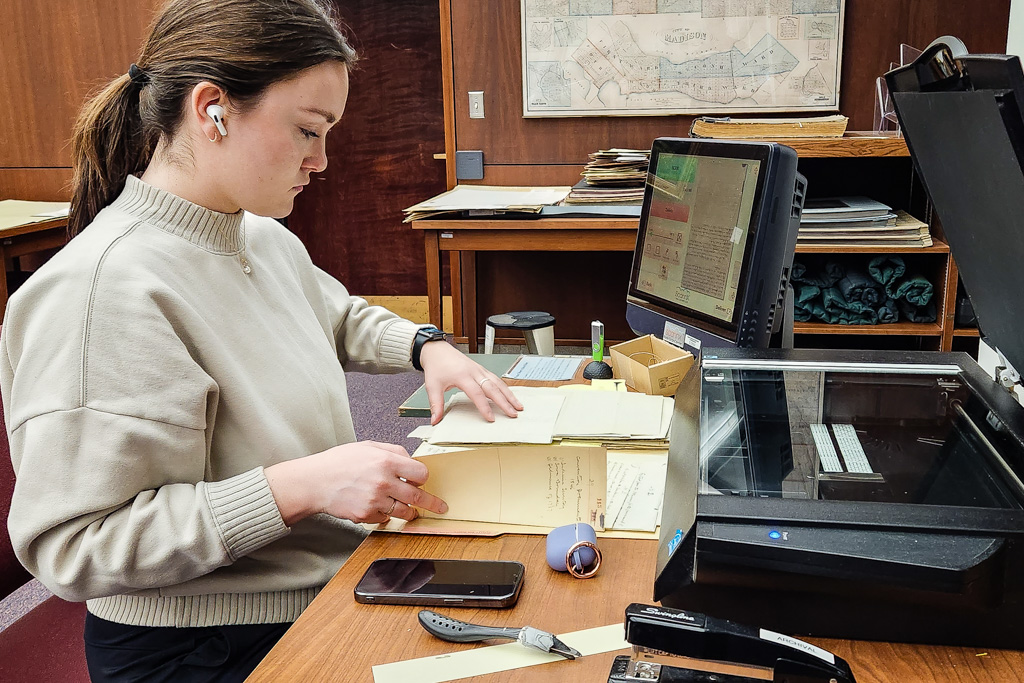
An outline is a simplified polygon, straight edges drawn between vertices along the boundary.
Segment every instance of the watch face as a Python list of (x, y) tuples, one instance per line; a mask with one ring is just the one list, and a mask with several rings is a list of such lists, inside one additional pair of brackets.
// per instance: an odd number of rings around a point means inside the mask
[(435, 328), (427, 328), (419, 330), (419, 334), (424, 337), (426, 341), (431, 341), (442, 340), (446, 337), (444, 332)]

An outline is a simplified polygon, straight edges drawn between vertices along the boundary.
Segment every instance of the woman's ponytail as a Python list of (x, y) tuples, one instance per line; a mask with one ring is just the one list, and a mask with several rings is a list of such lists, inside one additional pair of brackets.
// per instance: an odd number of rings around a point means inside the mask
[(145, 139), (139, 108), (140, 88), (144, 84), (126, 74), (114, 80), (84, 106), (75, 124), (72, 139), (72, 151), (74, 172), (73, 189), (68, 229), (71, 237), (90, 223), (99, 211), (113, 201), (123, 190), (127, 176), (144, 170), (152, 153), (152, 146)]

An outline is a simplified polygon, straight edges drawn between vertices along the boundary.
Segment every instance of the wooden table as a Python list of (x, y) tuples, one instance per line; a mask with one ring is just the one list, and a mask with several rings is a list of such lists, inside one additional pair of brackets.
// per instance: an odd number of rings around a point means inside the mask
[(453, 297), (453, 325), (456, 337), (468, 336), (469, 352), (478, 351), (476, 303), (476, 279), (475, 252), (480, 251), (634, 251), (639, 218), (584, 218), (479, 219), (420, 220), (411, 222), (414, 229), (423, 230), (426, 256), (429, 316), (431, 324), (443, 329), (441, 297), (441, 252), (450, 251), (451, 288)]
[[(29, 222), (0, 230), (0, 264), (6, 264), (9, 259), (13, 259), (40, 251), (62, 247), (67, 242), (67, 217), (37, 222)], [(4, 276), (0, 278), (0, 320), (3, 317), (9, 295), (6, 274), (6, 265), (4, 265)]]
[[(384, 556), (483, 559), (516, 559), (526, 566), (524, 589), (517, 605), (507, 610), (473, 609), (439, 610), (461, 620), (496, 626), (520, 626), (528, 624), (557, 634), (622, 622), (625, 606), (632, 602), (651, 603), (657, 545), (654, 541), (601, 539), (604, 558), (601, 573), (592, 580), (581, 581), (548, 569), (544, 556), (545, 536), (508, 535), (496, 538), (463, 538), (374, 533), (367, 539), (251, 675), (247, 681), (372, 681), (372, 665), (465, 650), (483, 645), (446, 643), (427, 634), (417, 623), (418, 607), (356, 604), (352, 590), (372, 560)], [(929, 681), (1024, 681), (1024, 652), (807, 638), (849, 661), (859, 683)], [(627, 650), (488, 675), (474, 680), (486, 681), (606, 681), (613, 657)]]

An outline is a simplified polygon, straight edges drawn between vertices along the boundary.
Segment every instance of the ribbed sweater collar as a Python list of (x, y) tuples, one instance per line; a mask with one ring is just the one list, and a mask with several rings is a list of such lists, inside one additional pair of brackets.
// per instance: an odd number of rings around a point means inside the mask
[(155, 187), (134, 176), (128, 176), (124, 189), (111, 207), (134, 216), (148, 224), (185, 239), (201, 248), (214, 253), (239, 254), (244, 248), (243, 210), (230, 214), (220, 213), (195, 204), (168, 192)]

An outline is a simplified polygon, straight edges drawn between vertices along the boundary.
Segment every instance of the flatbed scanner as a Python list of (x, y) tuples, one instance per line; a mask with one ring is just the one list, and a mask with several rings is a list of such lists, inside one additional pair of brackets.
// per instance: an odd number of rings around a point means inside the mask
[[(1024, 301), (1018, 285), (1024, 250), (1024, 79), (1017, 56), (967, 54), (959, 40), (937, 39), (914, 63), (888, 73), (887, 81), (916, 169), (929, 194), (977, 316), (983, 341), (999, 351), (998, 383), (964, 353), (705, 348), (676, 394), (654, 595), (664, 606), (694, 611), (787, 634), (1001, 648), (1024, 648), (1024, 409), (1010, 392), (1024, 364)], [(938, 315), (952, 316), (945, 301)]]
[(707, 350), (676, 393), (654, 599), (661, 604), (796, 635), (1018, 648), (1024, 645), (1024, 409), (963, 353), (717, 349)]

